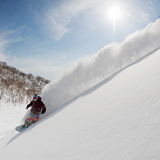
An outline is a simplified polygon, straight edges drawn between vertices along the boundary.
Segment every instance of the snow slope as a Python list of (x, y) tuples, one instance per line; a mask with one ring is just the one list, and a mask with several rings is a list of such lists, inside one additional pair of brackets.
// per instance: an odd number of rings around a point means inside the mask
[[(45, 103), (47, 107), (47, 113), (40, 118), (42, 118), (51, 113), (56, 109), (60, 107), (77, 96), (81, 94), (85, 91), (99, 83), (115, 73), (125, 67), (144, 56), (159, 49), (160, 45), (159, 43), (160, 41), (160, 18), (155, 22), (150, 24), (145, 28), (130, 35), (120, 44), (110, 44), (101, 49), (99, 52), (92, 56), (81, 60), (69, 71), (59, 80), (48, 85), (43, 91), (42, 95), (42, 99)], [(5, 103), (2, 99), (0, 102), (0, 142), (8, 131), (12, 129), (17, 125), (21, 124), (27, 116), (28, 113), (25, 108), (27, 104), (21, 104), (16, 106), (12, 104)]]
[(160, 79), (160, 65), (159, 61), (160, 57), (160, 50), (156, 51), (148, 54), (148, 55), (122, 70), (111, 76), (95, 86), (91, 88), (63, 106), (32, 126), (22, 133), (13, 132), (0, 143), (0, 158), (6, 160), (22, 160), (20, 159), (27, 160), (78, 160), (156, 160), (160, 159), (160, 89), (159, 85)]

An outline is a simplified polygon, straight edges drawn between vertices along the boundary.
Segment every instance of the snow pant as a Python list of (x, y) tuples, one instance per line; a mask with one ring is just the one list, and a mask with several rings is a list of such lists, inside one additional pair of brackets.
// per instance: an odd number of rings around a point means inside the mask
[(28, 126), (32, 124), (33, 123), (37, 122), (39, 119), (39, 115), (36, 115), (32, 113), (30, 113), (29, 117), (25, 120), (24, 125)]

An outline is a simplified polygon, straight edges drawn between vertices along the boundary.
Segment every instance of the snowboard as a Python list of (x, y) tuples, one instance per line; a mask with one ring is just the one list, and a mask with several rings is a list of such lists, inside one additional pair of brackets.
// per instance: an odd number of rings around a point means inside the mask
[(21, 126), (17, 126), (15, 129), (16, 131), (21, 132), (27, 129), (29, 127), (25, 128), (22, 128), (23, 125), (19, 125)]

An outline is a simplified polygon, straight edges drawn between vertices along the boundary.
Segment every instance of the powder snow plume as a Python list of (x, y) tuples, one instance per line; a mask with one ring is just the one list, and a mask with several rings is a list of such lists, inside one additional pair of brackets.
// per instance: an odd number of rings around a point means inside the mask
[(110, 44), (101, 49), (99, 52), (91, 57), (86, 58), (77, 62), (75, 67), (68, 73), (67, 73), (58, 81), (50, 84), (44, 88), (42, 95), (43, 100), (47, 107), (48, 113), (50, 113), (59, 107), (63, 105), (93, 86), (127, 66), (135, 61), (148, 54), (154, 50), (160, 47), (159, 41), (160, 43), (160, 18), (156, 22), (150, 23), (147, 27), (128, 36), (122, 43), (118, 44)]

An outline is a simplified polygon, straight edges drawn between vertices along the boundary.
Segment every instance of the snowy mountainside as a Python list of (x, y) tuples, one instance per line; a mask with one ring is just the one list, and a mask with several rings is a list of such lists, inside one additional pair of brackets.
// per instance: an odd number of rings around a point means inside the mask
[(21, 103), (30, 101), (34, 93), (36, 93), (40, 94), (44, 86), (50, 82), (50, 81), (46, 79), (39, 76), (36, 76), (36, 77), (31, 74), (27, 74), (15, 68), (8, 65), (7, 64), (6, 62), (0, 61), (0, 103), (7, 102), (11, 102), (15, 104), (19, 104)]
[(160, 100), (160, 89), (159, 85), (160, 77), (160, 65), (159, 61), (160, 57), (160, 50), (157, 50), (146, 57), (123, 70), (112, 76), (80, 95), (69, 103), (63, 106), (32, 126), (22, 133), (18, 133), (15, 131), (6, 138), (0, 143), (0, 155), (2, 159), (9, 160), (17, 159), (18, 160), (33, 160), (37, 159), (42, 160), (50, 160), (54, 159), (59, 160), (69, 160), (73, 159), (80, 160), (137, 160), (156, 160), (160, 158)]

